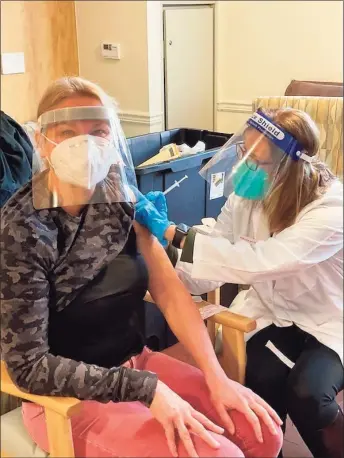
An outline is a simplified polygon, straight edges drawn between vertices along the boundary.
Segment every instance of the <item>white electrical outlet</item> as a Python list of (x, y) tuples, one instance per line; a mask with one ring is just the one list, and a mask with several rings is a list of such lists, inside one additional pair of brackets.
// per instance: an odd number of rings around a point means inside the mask
[(120, 53), (120, 45), (118, 44), (112, 44), (107, 42), (103, 42), (101, 46), (102, 52), (102, 56), (105, 58), (118, 60), (121, 58)]
[(1, 56), (1, 71), (3, 75), (16, 74), (25, 73), (25, 65), (24, 54), (23, 52), (20, 52), (16, 53), (2, 53)]

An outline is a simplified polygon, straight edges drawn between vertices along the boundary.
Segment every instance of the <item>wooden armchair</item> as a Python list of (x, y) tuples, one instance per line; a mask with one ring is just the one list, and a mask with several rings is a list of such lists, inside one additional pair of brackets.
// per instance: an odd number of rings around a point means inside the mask
[[(50, 448), (50, 457), (74, 457), (74, 450), (71, 435), (71, 430), (70, 419), (72, 415), (79, 411), (82, 403), (78, 399), (42, 396), (33, 395), (22, 391), (12, 382), (7, 371), (5, 363), (1, 360), (1, 392), (6, 393), (12, 396), (41, 405), (45, 409), (48, 435)], [(5, 417), (11, 414), (11, 420), (16, 421), (13, 417), (13, 411), (1, 416), (1, 457), (16, 456), (10, 453), (12, 450), (3, 449), (3, 442), (7, 445), (6, 428), (4, 424), (7, 421)], [(21, 412), (18, 412), (18, 426), (20, 425), (21, 417)], [(32, 446), (32, 451), (36, 448)], [(16, 455), (20, 457), (25, 455)], [(19, 407), (16, 411), (21, 410)], [(44, 457), (44, 454), (39, 455)], [(14, 444), (13, 450), (16, 444)]]
[[(10, 378), (5, 363), (1, 360), (1, 392), (28, 401), (41, 405), (45, 409), (47, 429), (50, 449), (50, 455), (46, 454), (34, 444), (25, 429), (22, 419), (20, 407), (1, 416), (1, 457), (39, 457), (49, 456), (54, 457), (74, 457), (74, 449), (72, 440), (70, 419), (72, 415), (78, 412), (82, 406), (82, 402), (73, 398), (64, 398), (32, 395), (24, 392), (17, 388)], [(229, 312), (222, 312), (208, 319), (207, 326), (213, 342), (215, 341), (216, 326), (223, 325), (222, 335), (223, 337), (222, 350), (218, 356), (219, 360), (227, 375), (240, 383), (244, 382), (246, 358), (244, 334), (255, 329), (256, 325), (255, 321)], [(219, 290), (208, 294), (208, 300), (198, 304), (199, 308), (212, 303), (219, 304)], [(148, 293), (145, 300), (153, 302)], [(175, 355), (178, 359), (178, 350)]]

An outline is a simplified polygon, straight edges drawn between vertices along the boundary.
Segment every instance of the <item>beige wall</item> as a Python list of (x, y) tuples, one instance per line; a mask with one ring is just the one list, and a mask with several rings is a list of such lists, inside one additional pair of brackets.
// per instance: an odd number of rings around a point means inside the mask
[[(98, 83), (118, 101), (124, 130), (128, 136), (163, 130), (164, 121), (163, 37), (162, 9), (164, 4), (171, 4), (202, 3), (198, 1), (142, 1), (95, 1), (80, 1), (76, 2), (77, 29), (80, 69), (80, 75)], [(100, 50), (100, 45), (103, 40), (121, 44), (122, 59), (118, 61), (103, 59)], [(214, 1), (203, 0), (203, 3), (214, 3)]]
[[(216, 130), (233, 132), (244, 122), (251, 110), (252, 99), (262, 95), (283, 95), (291, 79), (343, 81), (343, 46), (342, 1), (234, 1), (216, 1)], [(76, 8), (80, 68), (81, 75), (97, 82), (118, 100), (124, 129), (127, 135), (135, 135), (163, 129), (163, 110), (162, 7), (167, 1), (117, 1), (77, 1)], [(121, 44), (122, 58), (119, 62), (101, 58), (100, 45), (103, 40)]]
[(74, 8), (74, 1), (1, 1), (1, 52), (24, 52), (25, 66), (25, 73), (19, 74), (1, 75), (1, 109), (14, 118), (19, 122), (26, 122), (35, 119), (38, 102), (46, 87), (55, 79), (64, 75), (78, 75), (78, 62)]
[[(80, 75), (98, 83), (112, 96), (119, 102), (119, 108), (122, 113), (123, 125), (127, 135), (135, 135), (149, 131), (149, 96), (148, 73), (147, 32), (147, 6), (146, 1), (76, 1), (76, 7), (77, 29), (80, 70)], [(101, 55), (101, 44), (105, 41), (121, 44), (121, 60), (104, 59)]]
[(291, 79), (343, 81), (343, 3), (338, 1), (217, 1), (217, 97), (218, 105), (217, 130), (234, 132), (247, 117), (253, 97), (265, 95), (283, 95), (285, 90)]

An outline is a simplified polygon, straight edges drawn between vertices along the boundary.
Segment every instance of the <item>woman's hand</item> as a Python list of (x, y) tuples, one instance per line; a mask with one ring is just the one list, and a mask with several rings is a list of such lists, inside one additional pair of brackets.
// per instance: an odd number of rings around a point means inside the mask
[(209, 431), (212, 431), (218, 434), (223, 434), (224, 430), (213, 423), (202, 414), (194, 409), (190, 404), (185, 401), (175, 393), (166, 385), (160, 381), (158, 381), (156, 392), (150, 408), (152, 414), (162, 425), (165, 431), (169, 449), (173, 456), (178, 457), (175, 432), (177, 431), (179, 437), (182, 441), (188, 454), (193, 457), (198, 457), (190, 433), (191, 432), (195, 434), (205, 441), (209, 446), (215, 449), (219, 448), (220, 444), (213, 438)]
[(266, 424), (271, 434), (278, 435), (278, 426), (282, 426), (282, 421), (274, 410), (261, 398), (252, 391), (238, 383), (231, 380), (226, 377), (214, 377), (210, 380), (206, 380), (208, 385), (213, 404), (222, 420), (226, 428), (231, 435), (235, 435), (235, 426), (230, 416), (230, 411), (235, 410), (244, 414), (247, 420), (252, 426), (258, 441), (262, 443), (263, 439), (261, 426), (261, 422)]

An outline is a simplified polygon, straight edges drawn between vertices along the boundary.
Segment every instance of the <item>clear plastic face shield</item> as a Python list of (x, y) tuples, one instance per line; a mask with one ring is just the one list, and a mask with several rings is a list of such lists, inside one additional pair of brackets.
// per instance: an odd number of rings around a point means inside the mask
[(33, 179), (33, 189), (34, 207), (37, 209), (74, 206), (95, 203), (134, 202), (134, 194), (131, 190), (132, 186), (137, 187), (135, 172), (130, 152), (115, 109), (111, 107), (97, 106), (63, 108), (50, 111), (43, 114), (38, 121), (37, 144), (40, 156), (46, 164), (48, 170)]
[(261, 111), (257, 111), (248, 120), (244, 127), (229, 140), (221, 149), (205, 166), (200, 172), (201, 176), (208, 181), (214, 195), (229, 197), (232, 193), (249, 200), (261, 201), (266, 197), (272, 188), (277, 172), (281, 166), (287, 166), (292, 161), (304, 160), (310, 163), (312, 159), (303, 152), (303, 148), (293, 136), (277, 125)]

